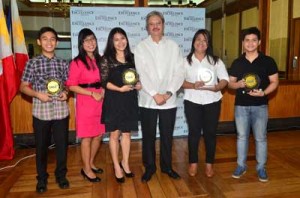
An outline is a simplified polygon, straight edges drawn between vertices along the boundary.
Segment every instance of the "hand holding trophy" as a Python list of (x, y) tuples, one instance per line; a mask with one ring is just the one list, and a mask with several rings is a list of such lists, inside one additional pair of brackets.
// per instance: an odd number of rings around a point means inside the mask
[(123, 74), (122, 75), (124, 85), (131, 85), (133, 87), (138, 83), (139, 79), (139, 77), (135, 69), (131, 68), (124, 70)]
[(210, 88), (214, 86), (214, 80), (215, 76), (213, 71), (209, 69), (205, 68), (202, 68), (198, 69), (197, 77), (197, 81), (200, 81), (204, 83), (205, 84), (197, 89), (199, 89)]
[(247, 73), (249, 74), (245, 74), (243, 78), (245, 82), (245, 89), (241, 92), (244, 94), (248, 93), (253, 90), (258, 88), (260, 85), (260, 79), (258, 75), (253, 73)]
[(46, 85), (47, 93), (51, 95), (52, 97), (56, 97), (61, 93), (62, 89), (62, 87), (61, 82), (54, 78), (51, 78), (47, 80)]

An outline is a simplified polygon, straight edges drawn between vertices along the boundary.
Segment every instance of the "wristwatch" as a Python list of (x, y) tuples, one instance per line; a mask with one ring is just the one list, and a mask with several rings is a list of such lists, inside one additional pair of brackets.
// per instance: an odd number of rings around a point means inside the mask
[(171, 97), (173, 94), (171, 91), (168, 91), (165, 93)]

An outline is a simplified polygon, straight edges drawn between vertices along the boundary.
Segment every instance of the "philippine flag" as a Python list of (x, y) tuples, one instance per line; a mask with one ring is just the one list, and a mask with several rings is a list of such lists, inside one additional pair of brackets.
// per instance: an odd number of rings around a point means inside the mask
[(22, 26), (19, 15), (18, 6), (16, 0), (11, 0), (11, 14), (12, 28), (13, 44), (13, 48), (15, 59), (15, 61), (19, 79), (21, 78), (25, 65), (29, 58), (28, 56), (27, 47), (26, 49), (24, 34)]
[(16, 94), (18, 89), (18, 83), (19, 79), (18, 78), (16, 68), (15, 68), (13, 56), (11, 48), (11, 43), (9, 35), (3, 10), (3, 5), (1, 0), (0, 3), (0, 160), (5, 160), (12, 159), (14, 155), (13, 141), (13, 137), (10, 116), (10, 111), (9, 107), (10, 103)]

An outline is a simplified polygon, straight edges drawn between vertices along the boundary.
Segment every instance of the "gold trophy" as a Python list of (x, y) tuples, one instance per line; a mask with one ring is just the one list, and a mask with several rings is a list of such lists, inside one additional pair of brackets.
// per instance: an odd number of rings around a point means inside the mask
[(62, 87), (60, 81), (59, 81), (56, 79), (49, 79), (48, 81), (47, 79), (46, 86), (47, 92), (53, 96), (57, 96), (62, 90)]
[(243, 78), (245, 80), (245, 84), (246, 86), (244, 91), (243, 92), (244, 94), (249, 92), (250, 91), (254, 89), (258, 89), (258, 88), (260, 85), (260, 79), (258, 75), (253, 73), (247, 73), (249, 74), (245, 74)]
[(122, 77), (124, 85), (131, 85), (133, 86), (139, 81), (139, 77), (135, 69), (131, 68), (129, 69), (127, 69), (123, 72)]

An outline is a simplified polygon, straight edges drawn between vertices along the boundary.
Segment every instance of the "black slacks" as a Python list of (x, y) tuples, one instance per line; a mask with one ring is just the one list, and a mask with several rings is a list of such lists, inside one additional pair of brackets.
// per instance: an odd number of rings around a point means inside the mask
[(171, 164), (172, 160), (172, 146), (173, 134), (176, 116), (176, 108), (168, 109), (158, 109), (140, 108), (141, 117), (142, 137), (142, 155), (143, 163), (147, 171), (156, 172), (156, 166), (155, 162), (156, 160), (156, 156), (155, 143), (156, 137), (157, 119), (159, 123), (160, 141), (160, 167), (162, 171), (167, 171), (173, 169)]
[(61, 178), (66, 176), (67, 170), (66, 163), (67, 165), (67, 160), (68, 138), (68, 123), (69, 117), (60, 120), (56, 120), (46, 121), (38, 119), (33, 116), (33, 126), (35, 135), (36, 153), (36, 158), (37, 180), (46, 180), (48, 177), (47, 168), (48, 148), (51, 138), (52, 133), (54, 141), (56, 147), (55, 151), (56, 155), (56, 165), (55, 174), (56, 178)]
[(221, 105), (221, 101), (215, 102), (210, 104), (202, 105), (198, 104), (185, 100), (184, 103), (184, 109), (188, 126), (189, 133), (188, 136), (189, 161), (189, 163), (198, 163), (198, 149), (202, 130), (203, 131), (206, 153), (206, 163), (213, 163), (215, 159), (216, 141), (216, 131), (218, 123), (220, 113)]

